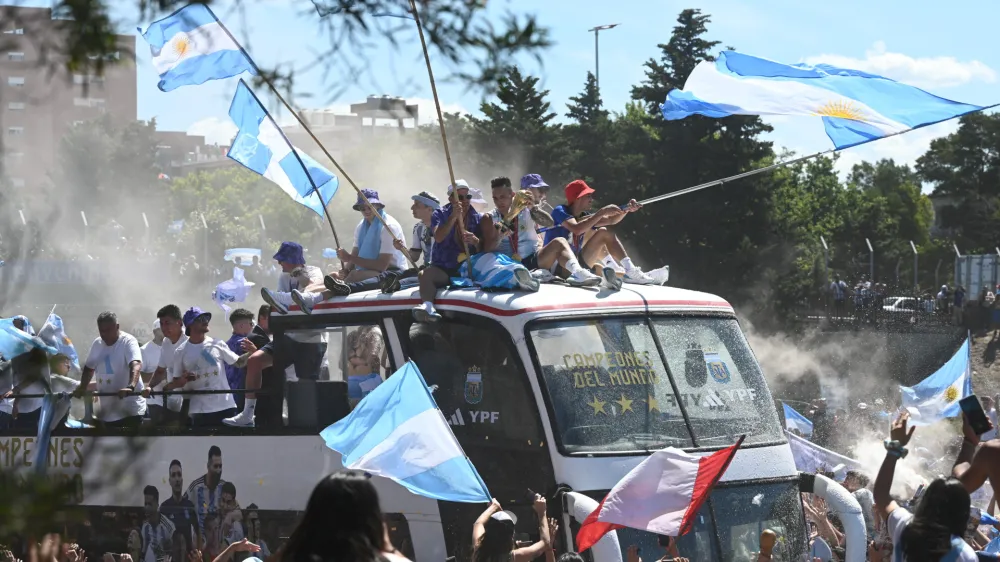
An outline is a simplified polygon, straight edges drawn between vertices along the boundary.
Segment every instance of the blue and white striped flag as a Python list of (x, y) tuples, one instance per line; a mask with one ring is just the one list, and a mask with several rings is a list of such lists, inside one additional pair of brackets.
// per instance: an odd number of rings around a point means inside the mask
[(54, 348), (48, 345), (41, 339), (35, 336), (20, 330), (14, 324), (14, 318), (4, 318), (0, 320), (0, 353), (5, 359), (10, 360), (17, 356), (27, 352), (34, 348), (39, 348), (50, 354), (55, 354), (59, 352)]
[(151, 24), (144, 33), (139, 29), (143, 37), (150, 45), (153, 63), (160, 77), (158, 88), (164, 92), (188, 85), (199, 85), (211, 80), (230, 78), (245, 72), (256, 74), (257, 70), (249, 56), (230, 34), (210, 9), (204, 3), (192, 3)]
[(910, 413), (909, 424), (916, 426), (930, 425), (946, 418), (953, 418), (961, 415), (960, 400), (972, 394), (970, 344), (967, 338), (955, 355), (936, 372), (912, 387), (900, 386), (902, 397), (902, 407)]
[(47, 319), (46, 322), (38, 332), (38, 337), (50, 346), (56, 349), (58, 353), (65, 355), (70, 358), (73, 367), (77, 372), (81, 371), (78, 354), (71, 340), (66, 334), (63, 321), (57, 314), (51, 313)]
[(847, 470), (863, 470), (863, 465), (858, 461), (821, 447), (805, 439), (786, 431), (796, 468), (799, 472), (813, 473), (817, 471), (833, 471), (837, 479), (842, 480), (846, 474)]
[(492, 498), (485, 484), (471, 462), (465, 455), (456, 437), (433, 399), (424, 379), (414, 363), (409, 362), (366, 396), (348, 416), (323, 430), (320, 434), (327, 446), (341, 454), (344, 467), (391, 479), (418, 495), (439, 500), (472, 503), (490, 502)]
[(799, 431), (804, 436), (811, 437), (813, 432), (813, 423), (807, 418), (783, 402), (782, 401), (786, 429), (790, 430), (794, 429)]
[(788, 65), (731, 51), (725, 51), (714, 61), (701, 61), (688, 77), (683, 90), (671, 90), (660, 110), (666, 120), (676, 120), (697, 114), (715, 118), (737, 115), (795, 115), (821, 117), (828, 136), (838, 150), (939, 122), (984, 109), (980, 106), (952, 101), (878, 75), (821, 64), (815, 66), (803, 64)]
[[(462, 263), (460, 267), (460, 274), (467, 279), (459, 278), (453, 278), (453, 285), (461, 286), (472, 280), (474, 284), (486, 289), (511, 290), (519, 288), (514, 275), (518, 269), (526, 269), (525, 266), (506, 255), (498, 252), (488, 252), (473, 255), (471, 259)], [(469, 274), (469, 263), (472, 263), (472, 275)]]
[(336, 193), (339, 185), (339, 179), (306, 154), (293, 146), (245, 82), (241, 78), (228, 114), (240, 130), (228, 152), (228, 157), (278, 185), (289, 197), (324, 217), (324, 208)]

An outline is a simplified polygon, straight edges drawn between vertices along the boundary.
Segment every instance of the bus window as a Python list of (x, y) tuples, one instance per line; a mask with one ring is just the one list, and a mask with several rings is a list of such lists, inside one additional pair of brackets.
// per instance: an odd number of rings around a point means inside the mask
[(653, 319), (655, 332), (662, 345), (670, 371), (686, 404), (686, 409), (698, 447), (717, 447), (731, 445), (742, 433), (747, 435), (745, 444), (781, 441), (782, 437), (779, 421), (762, 373), (735, 319), (715, 317), (662, 317)]
[(692, 441), (645, 318), (603, 318), (546, 322), (531, 329), (531, 342), (555, 418), (554, 425), (564, 451), (568, 453), (641, 451), (659, 449), (667, 446), (692, 447)]
[(460, 440), (471, 439), (499, 446), (538, 447), (542, 439), (542, 433), (532, 391), (505, 332), (498, 334), (477, 325), (450, 322), (433, 325), (412, 324), (409, 332), (412, 357), (432, 390), (435, 400)]

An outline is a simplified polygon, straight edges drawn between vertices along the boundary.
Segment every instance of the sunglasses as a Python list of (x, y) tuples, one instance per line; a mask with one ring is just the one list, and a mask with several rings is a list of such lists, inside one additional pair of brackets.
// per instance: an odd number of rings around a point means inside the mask
[(458, 194), (457, 196), (456, 194), (456, 199), (460, 201), (471, 201), (473, 198), (472, 194), (468, 195), (462, 195)]

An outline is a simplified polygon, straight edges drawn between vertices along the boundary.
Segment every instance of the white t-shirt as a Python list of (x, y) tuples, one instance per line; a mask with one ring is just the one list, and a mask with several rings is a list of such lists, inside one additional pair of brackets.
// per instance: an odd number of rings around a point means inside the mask
[[(175, 343), (165, 337), (161, 345), (159, 358), (157, 364), (157, 368), (164, 368), (166, 371), (166, 376), (163, 383), (160, 383), (154, 390), (162, 390), (166, 384), (179, 376), (174, 370), (175, 364), (174, 358), (176, 349), (188, 340), (187, 336), (182, 334)], [(173, 395), (168, 397), (166, 406), (169, 410), (180, 413), (184, 397)], [(162, 405), (162, 399), (157, 403)]]
[[(380, 255), (390, 253), (391, 257), (387, 268), (406, 269), (407, 265), (406, 259), (401, 252), (394, 247), (393, 242), (393, 237), (402, 241), (405, 246), (406, 241), (404, 235), (401, 225), (389, 214), (385, 213), (383, 218), (388, 228), (383, 227), (381, 231), (380, 242)], [(365, 223), (365, 218), (358, 223), (354, 233), (354, 246), (360, 249), (361, 245), (360, 235), (362, 227)], [(373, 218), (373, 222), (379, 219)]]
[[(183, 390), (229, 390), (230, 388), (222, 362), (233, 366), (240, 357), (228, 348), (225, 341), (217, 340), (207, 336), (202, 343), (195, 344), (188, 340), (176, 349), (174, 358), (176, 375), (182, 378), (186, 372), (194, 373), (198, 377), (184, 386)], [(231, 393), (215, 394), (193, 395), (189, 397), (189, 414), (213, 413), (237, 407)]]
[[(887, 524), (890, 537), (891, 535), (894, 550), (901, 547), (901, 536), (903, 531), (913, 518), (913, 516), (907, 509), (898, 507), (890, 514)], [(957, 562), (978, 562), (978, 557), (972, 547), (963, 541), (963, 547)]]
[[(141, 372), (151, 374), (155, 371), (159, 363), (159, 359), (161, 352), (161, 346), (156, 344), (152, 341), (150, 341), (140, 347), (142, 358)], [(147, 405), (153, 404), (162, 406), (162, 396), (154, 395), (147, 399)], [(159, 388), (155, 388), (152, 390), (159, 390)]]
[[(286, 334), (292, 340), (304, 343), (328, 343), (328, 335), (326, 331), (319, 332), (294, 332)], [(301, 286), (297, 279), (291, 278), (290, 274), (286, 272), (282, 272), (279, 277), (278, 282), (278, 292), (287, 293), (294, 289), (303, 290), (307, 287)], [(305, 274), (308, 278), (311, 285), (316, 284), (323, 284), (324, 280), (324, 275), (321, 269), (315, 266), (306, 265), (302, 266)]]
[[(111, 346), (106, 346), (101, 338), (95, 338), (85, 364), (86, 368), (93, 369), (99, 392), (114, 392), (125, 388), (130, 382), (130, 362), (142, 360), (142, 353), (136, 338), (122, 330), (117, 341)], [(144, 415), (146, 410), (146, 400), (139, 394), (121, 399), (116, 396), (101, 396), (99, 399), (100, 411), (97, 418), (106, 422), (116, 421), (126, 417)], [(144, 385), (141, 376), (135, 389), (138, 393), (143, 390)]]

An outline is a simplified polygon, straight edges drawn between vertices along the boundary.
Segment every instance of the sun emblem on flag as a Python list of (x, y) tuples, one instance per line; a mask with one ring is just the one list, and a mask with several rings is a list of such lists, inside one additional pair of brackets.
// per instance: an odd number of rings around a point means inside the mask
[(182, 33), (177, 35), (175, 39), (172, 42), (172, 50), (179, 59), (189, 53), (193, 46), (191, 39), (187, 35)]
[(945, 398), (947, 402), (953, 402), (959, 398), (959, 392), (957, 387), (953, 385), (947, 388), (945, 392)]
[(830, 101), (824, 104), (815, 111), (815, 115), (853, 120), (858, 121), (865, 121), (865, 115), (861, 107), (851, 100), (843, 99), (844, 100)]

